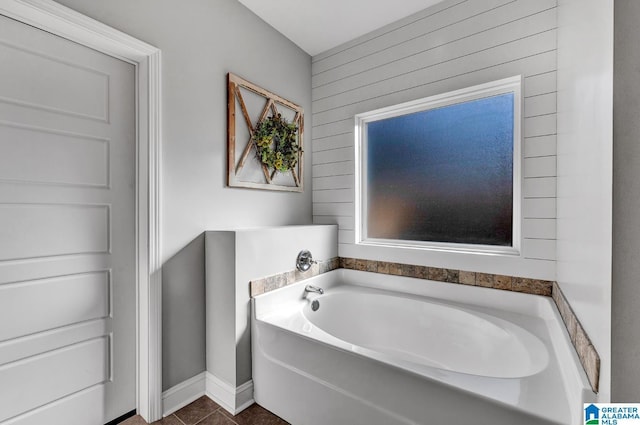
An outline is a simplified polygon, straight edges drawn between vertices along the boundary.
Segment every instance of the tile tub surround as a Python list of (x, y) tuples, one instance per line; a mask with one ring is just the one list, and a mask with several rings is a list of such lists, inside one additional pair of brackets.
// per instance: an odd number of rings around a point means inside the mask
[(552, 282), (550, 281), (466, 271), (414, 265), (380, 261), (340, 257), (339, 262), (340, 268), (374, 272), (386, 274), (417, 278), (449, 283), (461, 284), (527, 293), (535, 295), (552, 296)]
[(598, 392), (599, 386), (600, 358), (595, 348), (583, 327), (579, 321), (570, 305), (567, 301), (558, 284), (553, 282), (552, 296), (569, 334), (572, 343), (575, 348), (581, 363), (586, 373), (592, 388), (594, 392)]
[(339, 268), (339, 258), (335, 257), (330, 259), (314, 263), (309, 270), (305, 272), (301, 272), (295, 269), (266, 277), (253, 280), (250, 283), (250, 296), (254, 297), (273, 290), (281, 288), (307, 278), (313, 277)]
[(599, 381), (600, 358), (590, 339), (571, 308), (556, 282), (519, 277), (440, 268), (381, 261), (341, 257), (337, 257), (313, 265), (310, 271), (303, 273), (294, 270), (250, 281), (250, 293), (253, 297), (335, 269), (340, 268), (417, 278), (441, 282), (474, 286), (532, 294), (551, 297), (555, 303), (566, 327), (571, 341), (577, 353), (593, 391), (598, 393)]

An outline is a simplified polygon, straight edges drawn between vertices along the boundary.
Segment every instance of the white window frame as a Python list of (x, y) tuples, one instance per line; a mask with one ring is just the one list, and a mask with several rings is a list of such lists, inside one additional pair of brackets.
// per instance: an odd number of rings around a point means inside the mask
[[(355, 115), (355, 216), (356, 220), (355, 231), (355, 243), (359, 245), (411, 248), (428, 250), (451, 251), (515, 256), (521, 254), (522, 239), (521, 235), (522, 221), (521, 213), (522, 209), (522, 180), (521, 176), (522, 164), (521, 152), (522, 148), (522, 76), (512, 77), (412, 101)], [(437, 242), (371, 238), (367, 236), (367, 145), (367, 123), (428, 110), (508, 93), (514, 94), (513, 159), (513, 201), (512, 246), (502, 246)]]

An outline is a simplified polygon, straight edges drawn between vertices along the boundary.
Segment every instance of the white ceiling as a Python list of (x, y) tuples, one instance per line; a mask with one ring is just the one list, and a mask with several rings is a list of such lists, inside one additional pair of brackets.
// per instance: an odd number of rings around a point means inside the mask
[(243, 4), (284, 35), (308, 53), (313, 56), (419, 11), (444, 0), (279, 0), (238, 0)]

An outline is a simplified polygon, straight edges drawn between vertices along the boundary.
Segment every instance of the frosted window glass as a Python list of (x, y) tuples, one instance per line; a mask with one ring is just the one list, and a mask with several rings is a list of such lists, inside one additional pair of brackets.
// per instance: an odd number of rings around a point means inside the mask
[(367, 173), (366, 177), (367, 203), (367, 237), (399, 240), (513, 246), (513, 173), (514, 93), (508, 93), (367, 123)]

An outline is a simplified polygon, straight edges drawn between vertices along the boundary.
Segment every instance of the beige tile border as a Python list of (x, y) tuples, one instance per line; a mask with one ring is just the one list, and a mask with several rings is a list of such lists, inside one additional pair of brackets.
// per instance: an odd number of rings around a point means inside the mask
[(442, 282), (460, 284), (527, 293), (536, 295), (551, 296), (553, 281), (532, 279), (459, 270), (405, 264), (382, 261), (369, 260), (340, 257), (340, 268), (367, 271), (372, 271), (378, 273), (425, 279)]
[(552, 297), (559, 311), (580, 361), (585, 371), (594, 392), (598, 392), (600, 358), (590, 339), (571, 308), (556, 282), (519, 277), (414, 265), (382, 261), (340, 257), (337, 257), (314, 264), (310, 270), (304, 273), (294, 270), (250, 281), (250, 293), (252, 297), (287, 286), (300, 280), (318, 275), (339, 268), (373, 272), (392, 275), (417, 278), (449, 283), (482, 287)]
[(262, 278), (257, 279), (250, 281), (250, 296), (254, 297), (270, 291), (278, 289), (294, 283), (298, 281), (319, 275), (338, 268), (339, 266), (339, 258), (335, 257), (325, 261), (320, 261), (316, 263), (306, 272), (301, 272), (296, 269)]
[(587, 376), (593, 391), (597, 393), (599, 388), (600, 357), (591, 341), (562, 292), (558, 284), (554, 281), (552, 293), (552, 296), (569, 334), (569, 336)]

